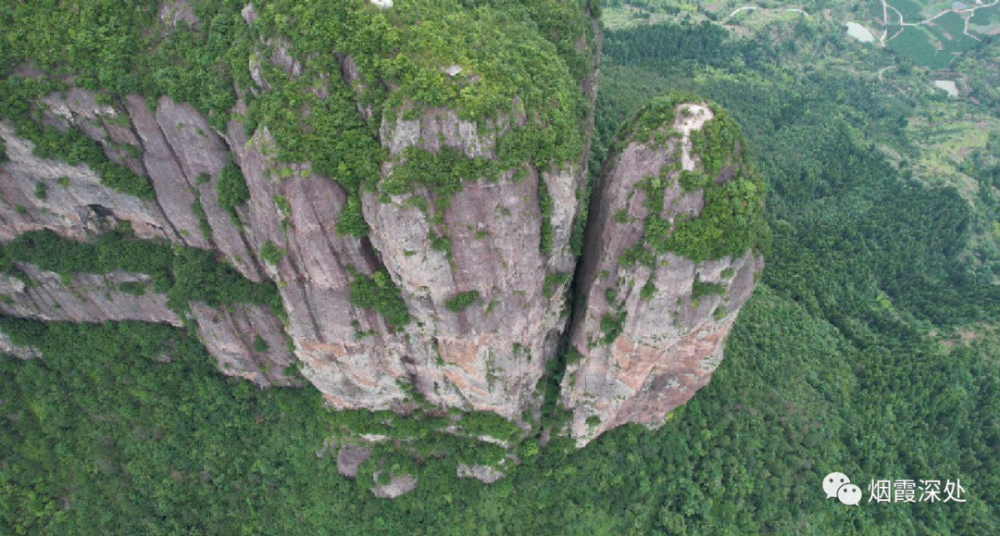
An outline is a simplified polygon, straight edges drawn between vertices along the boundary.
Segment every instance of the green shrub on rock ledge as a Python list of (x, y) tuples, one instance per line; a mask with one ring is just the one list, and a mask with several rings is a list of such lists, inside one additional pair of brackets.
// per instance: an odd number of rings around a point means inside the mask
[(286, 253), (286, 250), (277, 246), (274, 242), (268, 240), (261, 246), (260, 251), (261, 258), (268, 264), (273, 266), (277, 266)]
[(447, 309), (453, 312), (458, 312), (465, 309), (480, 300), (480, 296), (478, 291), (465, 291), (467, 292), (462, 292), (446, 300), (445, 305)]
[(350, 284), (350, 301), (352, 305), (365, 309), (372, 309), (382, 315), (388, 325), (394, 329), (400, 329), (409, 324), (412, 319), (399, 289), (392, 280), (387, 271), (379, 270), (368, 276), (356, 274), (354, 280)]
[(250, 200), (250, 192), (244, 176), (239, 167), (234, 162), (229, 162), (222, 170), (219, 175), (218, 184), (218, 205), (228, 213), (231, 219), (235, 224), (239, 224), (239, 219), (236, 211), (236, 207), (245, 203)]

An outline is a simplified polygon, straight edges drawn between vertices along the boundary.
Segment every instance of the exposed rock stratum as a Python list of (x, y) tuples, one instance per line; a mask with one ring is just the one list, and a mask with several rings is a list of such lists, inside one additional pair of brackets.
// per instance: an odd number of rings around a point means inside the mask
[[(8, 244), (24, 234), (46, 230), (72, 241), (91, 241), (112, 229), (130, 228), (135, 240), (167, 241), (178, 247), (208, 250), (250, 282), (276, 284), (283, 310), (251, 303), (213, 305), (195, 301), (178, 310), (147, 274), (126, 272), (59, 274), (21, 258), (0, 275), (0, 314), (49, 321), (95, 322), (137, 320), (193, 328), (225, 374), (242, 376), (263, 386), (296, 384), (284, 371), (294, 367), (336, 407), (405, 410), (417, 394), (433, 405), (494, 413), (527, 426), (541, 409), (547, 364), (567, 355), (560, 402), (573, 416), (565, 430), (582, 446), (602, 432), (625, 423), (657, 425), (707, 383), (723, 356), (725, 339), (764, 265), (753, 241), (728, 239), (754, 224), (739, 211), (757, 208), (753, 177), (737, 130), (719, 128), (721, 108), (696, 97), (676, 98), (647, 109), (624, 128), (592, 193), (588, 192), (588, 163), (600, 53), (599, 23), (588, 15), (572, 41), (583, 69), (560, 71), (575, 90), (574, 102), (548, 99), (546, 107), (577, 107), (571, 129), (580, 139), (565, 145), (540, 108), (512, 88), (500, 91), (504, 109), (484, 119), (448, 103), (423, 103), (402, 84), (363, 72), (367, 64), (345, 51), (333, 51), (330, 70), (317, 70), (318, 55), (301, 53), (279, 36), (257, 34), (235, 109), (227, 122), (211, 121), (207, 112), (167, 96), (111, 95), (72, 86), (40, 96), (31, 103), (34, 120), (60, 132), (79, 131), (99, 143), (109, 161), (150, 182), (156, 196), (144, 199), (107, 186), (92, 165), (39, 155), (34, 143), (9, 121), (0, 121), (7, 160), (0, 165), (0, 240)], [(253, 100), (272, 93), (282, 80), (307, 80), (315, 105), (332, 102), (335, 82), (344, 84), (354, 104), (339, 111), (368, 127), (380, 150), (376, 176), (353, 191), (340, 176), (324, 176), (310, 157), (288, 161), (277, 126), (252, 116)], [(456, 58), (427, 71), (474, 91), (490, 74)], [(241, 171), (249, 196), (229, 212), (220, 201), (220, 181), (233, 164)], [(183, 4), (163, 10), (164, 32), (183, 24), (199, 29), (197, 16)], [(412, 489), (415, 479), (395, 476), (375, 493), (391, 497)], [(358, 295), (367, 291), (406, 309), (396, 318)], [(459, 474), (493, 482), (503, 474), (468, 466)], [(0, 334), (0, 349), (25, 358), (40, 358), (34, 349), (16, 349)], [(349, 217), (363, 218), (365, 233), (345, 232), (338, 226)], [(512, 150), (527, 134), (540, 134), (531, 152)], [(254, 33), (259, 14), (248, 3), (242, 19)], [(722, 221), (714, 234), (695, 224), (710, 217)], [(397, 10), (390, 2), (373, 2), (370, 12)], [(573, 249), (574, 228), (582, 235), (582, 253)], [(549, 159), (547, 143), (561, 148)], [(146, 286), (142, 293), (121, 290)]]

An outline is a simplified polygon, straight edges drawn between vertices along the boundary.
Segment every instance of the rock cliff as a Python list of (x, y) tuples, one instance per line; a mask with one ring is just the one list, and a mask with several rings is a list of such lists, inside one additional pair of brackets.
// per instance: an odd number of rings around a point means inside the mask
[[(700, 222), (725, 231), (732, 223), (746, 229), (760, 224), (759, 178), (742, 156), (742, 136), (727, 116), (716, 117), (720, 109), (694, 97), (659, 98), (639, 114), (634, 129), (625, 129), (617, 143), (619, 151), (610, 157), (596, 189), (578, 283), (583, 307), (577, 309), (570, 335), (569, 363), (562, 386), (563, 402), (573, 413), (571, 433), (581, 445), (608, 429), (630, 422), (652, 425), (662, 424), (670, 411), (690, 399), (707, 382), (722, 360), (725, 339), (741, 307), (751, 295), (764, 261), (746, 242), (728, 243), (729, 237), (697, 232)], [(717, 211), (719, 205), (734, 199), (736, 203)]]
[[(600, 56), (599, 24), (582, 1), (560, 12), (524, 8), (534, 26), (509, 21), (502, 39), (489, 9), (473, 10), (446, 32), (469, 31), (469, 39), (495, 34), (480, 50), (458, 53), (430, 41), (413, 22), (413, 6), (354, 2), (340, 34), (321, 51), (298, 33), (286, 38), (275, 10), (246, 5), (237, 15), (244, 71), (233, 75), (233, 107), (224, 113), (163, 95), (106, 92), (56, 84), (23, 98), (27, 115), (0, 117), (5, 159), (0, 167), (0, 241), (11, 244), (26, 233), (50, 230), (65, 240), (92, 243), (114, 230), (128, 229), (130, 240), (169, 244), (181, 259), (184, 251), (211, 251), (220, 268), (180, 263), (123, 270), (111, 259), (71, 274), (46, 269), (26, 252), (0, 263), (0, 314), (52, 321), (97, 322), (138, 319), (194, 329), (225, 374), (242, 376), (264, 385), (295, 383), (283, 371), (295, 365), (335, 408), (407, 409), (417, 402), (497, 414), (526, 426), (536, 418), (544, 396), (537, 387), (561, 351), (571, 355), (562, 386), (562, 403), (574, 415), (568, 431), (581, 445), (607, 429), (629, 422), (655, 424), (707, 382), (722, 357), (724, 339), (764, 265), (745, 229), (757, 224), (741, 208), (759, 209), (756, 175), (743, 159), (742, 148), (713, 105), (697, 99), (662, 101), (628, 126), (592, 195), (582, 257), (570, 245), (584, 227), (588, 156)], [(239, 289), (275, 285), (281, 307), (243, 300), (244, 294), (172, 289), (204, 269), (224, 273)], [(187, 3), (166, 3), (157, 19), (165, 36), (181, 27), (210, 32)], [(48, 149), (51, 143), (98, 144), (97, 156), (73, 158)], [(355, 41), (376, 24), (382, 34), (365, 47)], [(24, 68), (8, 77), (45, 80), (46, 74)], [(710, 218), (717, 232), (738, 238), (703, 238)], [(748, 221), (715, 221), (720, 211)], [(0, 334), (0, 351), (14, 351)], [(38, 357), (31, 349), (20, 349), (22, 358)], [(109, 176), (131, 180), (125, 189)]]
[[(59, 274), (24, 263), (17, 263), (19, 274), (27, 279), (0, 275), (0, 314), (49, 321), (95, 322), (137, 320), (180, 327), (184, 325), (182, 318), (168, 307), (168, 296), (148, 290), (155, 284), (147, 274), (116, 272), (101, 274), (79, 273), (68, 279)], [(191, 306), (191, 312), (197, 334), (218, 362), (220, 370), (229, 375), (244, 377), (262, 386), (296, 384), (294, 377), (286, 374), (286, 369), (295, 365), (296, 359), (289, 349), (283, 325), (269, 309), (251, 304), (236, 304), (231, 307), (214, 307), (195, 301)], [(30, 350), (21, 357), (35, 355)]]

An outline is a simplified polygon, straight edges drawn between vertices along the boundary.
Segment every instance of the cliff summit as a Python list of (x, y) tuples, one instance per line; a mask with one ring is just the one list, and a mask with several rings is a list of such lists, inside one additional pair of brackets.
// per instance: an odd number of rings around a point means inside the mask
[[(77, 48), (65, 58), (48, 58), (26, 44), (1, 66), (0, 158), (0, 314), (49, 321), (97, 322), (135, 320), (190, 328), (218, 361), (221, 372), (266, 385), (314, 385), (333, 408), (409, 411), (417, 404), (494, 413), (527, 429), (543, 410), (546, 382), (560, 381), (554, 403), (569, 412), (567, 432), (582, 446), (605, 430), (630, 422), (656, 426), (707, 382), (722, 358), (725, 338), (763, 268), (763, 182), (747, 158), (740, 128), (725, 110), (694, 95), (657, 98), (623, 127), (596, 186), (588, 186), (588, 164), (602, 40), (593, 2), (464, 6), (469, 2), (352, 2), (255, 2), (238, 9), (185, 1), (121, 15), (158, 30), (146, 36), (147, 48), (115, 50), (101, 63)], [(417, 482), (395, 476), (376, 493), (391, 497), (411, 489)], [(462, 474), (493, 481), (503, 475), (485, 467)], [(2, 348), (24, 358), (40, 358), (34, 349), (13, 350), (1, 334)]]

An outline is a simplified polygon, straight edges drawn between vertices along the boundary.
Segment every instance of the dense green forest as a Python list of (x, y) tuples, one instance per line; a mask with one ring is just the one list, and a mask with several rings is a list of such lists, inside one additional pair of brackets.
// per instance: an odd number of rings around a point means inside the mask
[[(656, 432), (632, 425), (611, 431), (580, 451), (558, 436), (543, 449), (535, 436), (513, 449), (522, 463), (493, 486), (454, 477), (458, 462), (490, 463), (504, 453), (488, 445), (436, 433), (442, 419), (421, 411), (411, 419), (325, 410), (314, 388), (258, 390), (246, 381), (221, 376), (203, 348), (185, 330), (131, 323), (79, 326), (3, 318), (0, 323), (15, 343), (37, 346), (45, 360), (0, 359), (0, 532), (6, 534), (429, 534), (693, 535), (722, 534), (994, 535), (1000, 532), (1000, 353), (994, 329), (1000, 313), (1000, 293), (993, 283), (998, 260), (968, 249), (979, 216), (953, 188), (928, 188), (887, 158), (874, 141), (889, 137), (919, 109), (846, 70), (811, 70), (774, 61), (783, 55), (766, 39), (737, 42), (712, 25), (666, 25), (607, 33), (592, 167), (597, 171), (619, 124), (652, 98), (668, 91), (698, 91), (725, 106), (742, 127), (760, 174), (767, 179), (768, 222), (773, 232), (762, 283), (741, 314), (727, 344), (725, 360), (711, 382)], [(845, 472), (866, 491), (870, 479), (961, 479), (968, 503), (868, 504), (851, 508), (825, 498), (820, 481), (829, 471)], [(326, 438), (374, 426), (414, 439), (381, 444), (356, 481), (339, 477), (331, 455), (318, 456)], [(392, 501), (376, 499), (369, 489), (375, 469), (419, 476), (417, 491)], [(986, 152), (977, 161), (984, 181), (993, 180), (994, 162)]]

